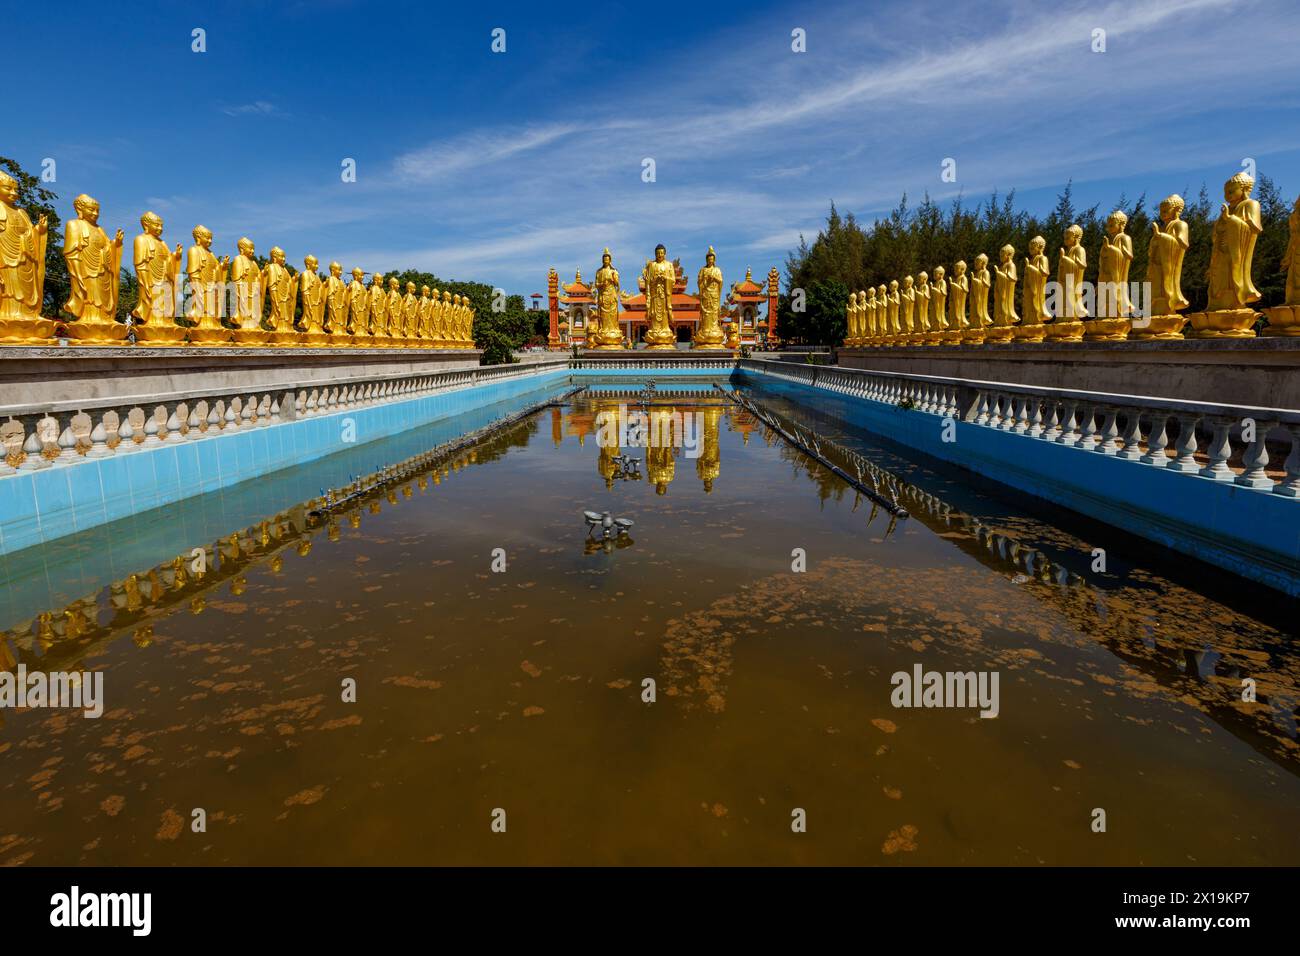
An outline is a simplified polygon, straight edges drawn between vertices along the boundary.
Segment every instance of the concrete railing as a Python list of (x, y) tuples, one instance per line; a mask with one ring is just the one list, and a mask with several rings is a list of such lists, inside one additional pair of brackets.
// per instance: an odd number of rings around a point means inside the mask
[(730, 370), (735, 367), (735, 360), (728, 358), (669, 358), (665, 359), (631, 358), (597, 359), (579, 358), (569, 360), (569, 367), (575, 370), (592, 370), (603, 371), (616, 370), (661, 371), (674, 369), (697, 370), (705, 369), (722, 370)]
[[(809, 366), (744, 358), (737, 367), (766, 376), (1018, 435), (1030, 440), (1055, 443), (1133, 462), (1134, 467), (1154, 467), (1235, 485), (1300, 501), (1300, 411), (1060, 389), (856, 369)], [(1290, 447), (1280, 477), (1271, 476), (1269, 442)]]
[[(179, 443), (356, 408), (394, 402), (535, 375), (542, 371), (566, 368), (567, 359), (557, 358), (549, 362), (480, 367), (416, 374), (340, 377), (326, 384), (283, 378), (254, 389), (211, 389), (155, 395), (146, 400), (130, 397), (54, 403), (46, 406), (8, 405), (3, 411), (7, 419), (0, 426), (0, 479), (20, 473), (116, 456), (169, 443)], [(291, 370), (267, 369), (268, 378)]]

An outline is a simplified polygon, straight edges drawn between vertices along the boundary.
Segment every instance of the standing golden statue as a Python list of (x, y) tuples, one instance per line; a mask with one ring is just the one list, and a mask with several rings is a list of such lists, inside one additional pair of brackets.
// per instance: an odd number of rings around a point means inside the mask
[(325, 319), (322, 329), (329, 339), (328, 344), (335, 346), (346, 344), (347, 338), (348, 296), (347, 287), (342, 278), (342, 266), (338, 261), (332, 261), (329, 265), (329, 273), (324, 286)]
[(254, 257), (255, 249), (254, 243), (246, 237), (241, 237), (236, 244), (238, 252), (230, 266), (230, 280), (234, 288), (235, 315), (227, 317), (226, 323), (232, 330), (234, 342), (240, 345), (263, 345), (269, 341), (269, 334), (262, 326), (262, 314), (264, 309), (265, 293), (262, 271)]
[(673, 326), (672, 298), (676, 280), (676, 271), (672, 262), (667, 261), (665, 247), (661, 244), (656, 246), (654, 259), (647, 260), (639, 283), (643, 288), (646, 300), (647, 329), (644, 337), (649, 350), (667, 350), (676, 348), (676, 337)]
[(702, 426), (702, 446), (700, 455), (696, 460), (696, 475), (701, 481), (704, 492), (708, 494), (712, 492), (714, 483), (720, 475), (720, 425), (724, 410), (721, 405), (708, 405), (699, 410), (700, 419)]
[(901, 305), (901, 296), (898, 280), (891, 280), (888, 286), (887, 303), (886, 310), (889, 332), (889, 340), (887, 344), (893, 346), (905, 343), (900, 339), (902, 331), (900, 315)]
[(203, 225), (197, 225), (192, 232), (194, 243), (186, 253), (186, 272), (188, 287), (188, 338), (191, 345), (222, 345), (231, 342), (231, 329), (223, 323), (226, 284), (230, 261), (229, 257), (218, 258), (211, 250), (213, 233)]
[(1184, 205), (1183, 197), (1173, 193), (1159, 204), (1159, 221), (1152, 222), (1152, 233), (1148, 246), (1148, 263), (1146, 279), (1151, 291), (1150, 315), (1136, 324), (1131, 338), (1140, 340), (1157, 339), (1183, 339), (1182, 331), (1187, 319), (1177, 313), (1189, 305), (1181, 289), (1181, 277), (1184, 259), (1190, 244), (1188, 224), (1180, 218)]
[(1289, 240), (1281, 262), (1280, 271), (1286, 275), (1284, 305), (1263, 309), (1269, 323), (1263, 333), (1270, 336), (1300, 336), (1300, 199), (1297, 199), (1288, 220)]
[(1082, 321), (1089, 317), (1083, 299), (1086, 253), (1081, 242), (1083, 231), (1079, 224), (1071, 224), (1066, 230), (1063, 245), (1058, 252), (1058, 305), (1056, 317), (1050, 325), (1046, 338), (1055, 342), (1081, 342), (1085, 328)]
[(1122, 210), (1114, 210), (1106, 220), (1106, 233), (1099, 253), (1096, 304), (1096, 318), (1085, 323), (1086, 341), (1122, 341), (1127, 339), (1131, 326), (1132, 307), (1128, 289), (1129, 274), (1134, 253), (1132, 241), (1125, 231), (1128, 217)]
[(1017, 270), (1014, 262), (1015, 248), (1008, 243), (1002, 247), (999, 253), (999, 262), (994, 271), (995, 275), (994, 298), (995, 304), (993, 325), (986, 331), (986, 341), (1004, 343), (1010, 340), (1014, 334), (1013, 327), (1021, 321), (1015, 307), (1015, 290), (1018, 279)]
[(1042, 342), (1046, 334), (1046, 323), (1051, 317), (1046, 305), (1046, 287), (1051, 271), (1050, 261), (1045, 253), (1046, 239), (1040, 235), (1030, 239), (1028, 254), (1024, 261), (1024, 281), (1022, 289), (1022, 324), (1015, 330), (1016, 341)]
[(720, 325), (721, 295), (723, 284), (723, 273), (716, 264), (716, 256), (711, 245), (706, 254), (706, 262), (697, 275), (697, 290), (700, 303), (700, 321), (697, 329), (692, 337), (692, 348), (709, 349), (722, 347), (725, 342), (725, 335)]
[(137, 282), (137, 304), (131, 312), (136, 343), (151, 345), (177, 345), (185, 342), (186, 326), (177, 322), (176, 308), (182, 245), (177, 243), (173, 252), (162, 240), (163, 220), (153, 212), (145, 212), (140, 220), (143, 231), (133, 242), (133, 259)]
[(385, 289), (385, 277), (380, 273), (374, 273), (368, 290), (369, 304), (369, 318), (367, 331), (371, 338), (371, 344), (376, 347), (386, 347), (391, 344), (388, 339), (387, 295)]
[(0, 171), (0, 345), (34, 345), (48, 342), (56, 330), (56, 322), (42, 317), (48, 223), (47, 217), (42, 215), (34, 226), (25, 210), (18, 207), (19, 185), (16, 178)]
[(880, 337), (880, 331), (876, 288), (872, 286), (869, 290), (859, 292), (859, 302), (861, 303), (863, 295), (867, 295), (865, 310), (866, 323), (865, 340), (862, 344), (877, 345)]
[(1254, 185), (1254, 178), (1239, 172), (1224, 184), (1224, 204), (1213, 228), (1213, 243), (1208, 274), (1208, 311), (1189, 315), (1193, 330), (1191, 337), (1210, 338), (1238, 338), (1255, 336), (1254, 325), (1259, 315), (1249, 306), (1261, 298), (1252, 278), (1253, 256), (1257, 239), (1263, 228), (1259, 202), (1249, 197)]
[(402, 332), (403, 344), (410, 346), (417, 346), (420, 341), (420, 330), (419, 326), (420, 314), (420, 301), (416, 293), (416, 284), (409, 280), (406, 284), (406, 293), (402, 300), (403, 327)]
[(943, 265), (935, 266), (930, 286), (932, 308), (931, 329), (925, 342), (930, 345), (938, 345), (945, 341), (951, 341), (948, 336), (949, 324), (947, 313), (947, 303), (949, 292), (949, 286), (945, 277), (946, 273)]
[(75, 318), (67, 323), (68, 336), (83, 344), (114, 344), (127, 338), (128, 326), (116, 319), (122, 251), (123, 233), (119, 228), (111, 241), (99, 223), (100, 204), (87, 194), (80, 194), (73, 202), (77, 216), (66, 223), (63, 253), (69, 273), (71, 293), (64, 309)]
[(426, 348), (433, 347), (434, 343), (433, 312), (434, 301), (430, 296), (431, 291), (429, 285), (422, 285), (419, 310), (419, 321), (421, 345)]
[(856, 347), (858, 343), (858, 313), (859, 309), (857, 292), (851, 292), (846, 305), (846, 334), (844, 344), (849, 347)]
[(970, 280), (967, 263), (963, 260), (958, 260), (954, 265), (954, 273), (949, 281), (950, 321), (951, 331), (957, 334), (955, 338), (945, 340), (954, 342), (963, 340), (964, 334), (970, 327), (970, 322), (967, 316), (967, 301), (970, 289)]
[(925, 344), (928, 340), (930, 329), (930, 311), (931, 293), (928, 272), (920, 271), (915, 278), (914, 293), (915, 305), (913, 319), (913, 323), (916, 336), (913, 344)]
[(281, 247), (273, 247), (270, 252), (270, 260), (262, 273), (262, 283), (269, 306), (269, 314), (261, 321), (261, 327), (267, 334), (266, 342), (289, 347), (298, 344), (294, 323), (295, 306), (299, 276), (291, 275), (286, 265), (286, 255)]
[(351, 273), (352, 279), (347, 288), (348, 316), (346, 330), (351, 337), (352, 344), (357, 347), (366, 347), (372, 344), (370, 333), (370, 293), (364, 284), (364, 270), (355, 266)]
[(388, 287), (386, 308), (387, 324), (387, 329), (389, 337), (388, 345), (392, 347), (400, 347), (403, 343), (403, 305), (399, 280), (395, 277), (389, 277), (387, 281)]
[(593, 348), (600, 350), (612, 350), (621, 349), (623, 345), (623, 335), (618, 323), (618, 313), (620, 293), (620, 275), (612, 265), (612, 257), (607, 247), (602, 252), (601, 265), (594, 276), (593, 287), (595, 293), (596, 327), (590, 336), (590, 343)]
[(453, 306), (451, 292), (443, 289), (441, 307), (438, 314), (439, 348), (454, 348), (452, 324)]
[(916, 344), (914, 337), (917, 335), (914, 325), (915, 291), (914, 286), (914, 278), (910, 276), (904, 276), (899, 294), (900, 306), (899, 311), (900, 345), (907, 344)]
[(969, 332), (978, 334), (963, 335), (963, 343), (972, 342), (976, 344), (983, 344), (987, 329), (994, 323), (989, 311), (989, 301), (992, 288), (992, 277), (988, 269), (989, 257), (983, 253), (978, 253), (974, 261), (974, 269), (970, 278), (972, 317)]
[(326, 301), (326, 286), (318, 274), (319, 261), (315, 256), (309, 254), (304, 259), (304, 267), (298, 277), (299, 296), (301, 300), (301, 316), (297, 322), (291, 323), (300, 336), (295, 344), (313, 347), (323, 347), (329, 345), (330, 337), (324, 328)]

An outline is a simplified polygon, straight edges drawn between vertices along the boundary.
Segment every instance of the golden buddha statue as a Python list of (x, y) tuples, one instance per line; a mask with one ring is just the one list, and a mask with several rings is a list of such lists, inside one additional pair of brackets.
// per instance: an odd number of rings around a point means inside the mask
[(44, 298), (45, 257), (48, 240), (48, 219), (42, 215), (34, 226), (26, 211), (17, 206), (19, 191), (18, 180), (0, 171), (0, 345), (35, 345), (49, 342), (56, 329), (56, 322), (42, 317)]
[(301, 301), (301, 316), (298, 321), (293, 323), (293, 327), (299, 334), (299, 343), (311, 347), (321, 347), (328, 346), (331, 337), (324, 327), (326, 304), (326, 284), (320, 278), (317, 271), (319, 262), (315, 256), (309, 254), (304, 259), (304, 267), (298, 278), (299, 293)]
[(402, 333), (404, 342), (407, 346), (415, 346), (419, 344), (420, 338), (420, 300), (416, 293), (416, 284), (409, 280), (406, 284), (406, 293), (402, 301), (403, 327)]
[(1180, 218), (1184, 205), (1184, 199), (1176, 193), (1161, 201), (1159, 208), (1159, 221), (1152, 222), (1152, 234), (1149, 241), (1146, 280), (1151, 290), (1151, 314), (1143, 321), (1137, 322), (1130, 337), (1137, 340), (1160, 339), (1183, 339), (1182, 330), (1188, 319), (1176, 313), (1190, 305), (1181, 290), (1181, 276), (1184, 258), (1190, 244), (1188, 224)]
[(930, 332), (930, 287), (929, 276), (926, 271), (921, 271), (915, 276), (914, 293), (914, 300), (913, 327), (917, 337), (912, 344), (924, 344)]
[(709, 404), (698, 411), (702, 422), (702, 446), (700, 454), (696, 461), (696, 472), (706, 494), (712, 493), (714, 483), (720, 474), (720, 449), (719, 442), (720, 424), (724, 409), (720, 406)]
[(916, 344), (914, 337), (920, 335), (914, 324), (915, 296), (914, 280), (913, 276), (904, 276), (899, 294), (900, 303), (899, 314), (900, 340), (899, 344)]
[(1051, 317), (1046, 305), (1046, 287), (1051, 270), (1050, 261), (1045, 254), (1046, 239), (1040, 235), (1032, 238), (1029, 243), (1028, 254), (1024, 261), (1024, 282), (1022, 290), (1022, 323), (1015, 331), (1016, 341), (1042, 342), (1046, 335), (1046, 323)]
[(849, 347), (855, 347), (858, 343), (858, 292), (851, 292), (846, 307), (846, 335), (844, 344)]
[(940, 265), (935, 267), (930, 285), (931, 311), (931, 330), (926, 340), (927, 344), (938, 345), (942, 341), (947, 341), (946, 334), (950, 328), (947, 313), (948, 284), (945, 277), (946, 273), (944, 266)]
[(1300, 336), (1300, 199), (1297, 199), (1288, 220), (1289, 240), (1279, 270), (1286, 275), (1283, 305), (1263, 309), (1269, 323), (1262, 333), (1269, 336)]
[[(967, 301), (970, 288), (970, 280), (967, 263), (963, 260), (958, 260), (954, 265), (954, 274), (948, 281), (950, 307), (950, 330), (961, 333), (970, 328), (970, 322), (967, 316)], [(960, 333), (954, 342), (961, 338)]]
[(387, 329), (390, 340), (388, 344), (393, 347), (398, 347), (402, 345), (404, 340), (403, 321), (403, 304), (399, 280), (395, 277), (389, 277), (387, 281), (388, 286), (386, 310), (387, 320)]
[(621, 349), (623, 345), (623, 335), (618, 322), (618, 310), (620, 294), (620, 279), (618, 271), (612, 266), (612, 256), (606, 247), (602, 252), (601, 267), (597, 270), (593, 282), (596, 316), (595, 329), (591, 332), (589, 342), (592, 348), (603, 350)]
[(1131, 326), (1132, 307), (1129, 295), (1128, 282), (1133, 254), (1132, 240), (1125, 232), (1128, 216), (1121, 210), (1115, 210), (1107, 218), (1105, 235), (1099, 252), (1096, 303), (1096, 318), (1085, 322), (1085, 341), (1122, 341), (1127, 339)]
[(371, 339), (371, 344), (376, 347), (386, 347), (391, 344), (388, 340), (388, 318), (387, 314), (388, 300), (385, 288), (385, 277), (380, 273), (374, 273), (368, 290), (369, 304), (369, 317), (367, 332)]
[(859, 292), (860, 309), (865, 294), (866, 302), (864, 309), (865, 322), (864, 327), (864, 336), (861, 345), (877, 345), (880, 334), (876, 294), (876, 290), (874, 286), (868, 290)]
[(294, 325), (295, 304), (300, 276), (291, 275), (286, 265), (285, 251), (279, 247), (273, 247), (270, 252), (270, 260), (262, 272), (262, 283), (269, 306), (268, 315), (261, 321), (261, 328), (270, 334), (266, 341), (283, 346), (299, 345)]
[(431, 291), (429, 285), (422, 285), (419, 309), (419, 324), (421, 345), (426, 348), (433, 346), (434, 342), (433, 311), (434, 301), (430, 296)]
[(224, 306), (224, 293), (230, 261), (229, 257), (219, 258), (210, 251), (214, 235), (204, 225), (197, 225), (192, 232), (194, 243), (186, 253), (186, 274), (189, 287), (187, 317), (189, 343), (193, 345), (219, 345), (231, 342), (231, 331), (222, 321)]
[(162, 240), (163, 220), (153, 212), (145, 212), (140, 220), (143, 231), (133, 242), (133, 259), (137, 283), (137, 304), (131, 312), (136, 342), (148, 345), (176, 345), (185, 342), (186, 327), (176, 322), (176, 307), (182, 245), (177, 243), (173, 252)]
[(676, 335), (673, 328), (673, 313), (672, 298), (676, 280), (676, 271), (674, 265), (666, 259), (666, 248), (661, 244), (656, 246), (654, 259), (646, 261), (640, 281), (645, 294), (647, 327), (644, 337), (649, 350), (667, 350), (676, 348)]
[(725, 336), (720, 324), (721, 292), (723, 285), (723, 275), (720, 268), (716, 266), (716, 256), (711, 245), (706, 254), (706, 262), (697, 275), (697, 288), (700, 304), (701, 318), (697, 329), (692, 338), (692, 347), (704, 349), (717, 348), (724, 344)]
[(347, 287), (347, 296), (348, 310), (346, 330), (354, 346), (363, 347), (372, 344), (370, 333), (370, 294), (364, 283), (364, 270), (356, 266), (351, 273), (352, 278)]
[(470, 304), (469, 297), (463, 297), (464, 317), (464, 348), (473, 350), (476, 346), (474, 331), (474, 324), (475, 310)]
[(440, 348), (454, 348), (452, 324), (453, 307), (451, 291), (443, 290), (441, 308), (439, 315), (439, 334)]
[(270, 340), (268, 331), (262, 327), (262, 314), (264, 309), (265, 293), (262, 270), (254, 258), (255, 244), (245, 236), (237, 242), (237, 253), (230, 265), (230, 280), (234, 288), (235, 315), (226, 317), (226, 323), (232, 330), (234, 342), (240, 345), (264, 345)]
[(902, 330), (900, 317), (901, 305), (901, 294), (899, 290), (899, 281), (891, 280), (888, 286), (887, 302), (886, 309), (890, 339), (887, 344), (892, 345), (904, 344), (899, 340)]
[(451, 341), (454, 348), (461, 349), (465, 348), (465, 337), (464, 324), (465, 314), (464, 297), (460, 294), (453, 294), (450, 327)]
[(342, 277), (342, 265), (336, 261), (329, 263), (329, 274), (324, 284), (325, 319), (321, 329), (329, 338), (328, 344), (335, 346), (346, 344), (348, 336), (347, 328), (348, 316), (348, 297), (347, 286)]
[(985, 330), (994, 323), (989, 311), (989, 301), (992, 288), (992, 277), (988, 268), (989, 258), (985, 253), (978, 253), (974, 261), (974, 269), (971, 275), (971, 331), (978, 330), (978, 337), (963, 335), (963, 342), (974, 342), (981, 345), (984, 340)]
[(1048, 328), (1047, 339), (1058, 342), (1081, 342), (1085, 328), (1082, 321), (1089, 317), (1083, 299), (1086, 252), (1081, 243), (1083, 229), (1077, 224), (1072, 224), (1066, 229), (1064, 243), (1058, 253), (1058, 269), (1059, 301), (1058, 314)]
[(1243, 172), (1235, 175), (1225, 183), (1221, 212), (1213, 227), (1213, 242), (1208, 277), (1208, 303), (1206, 313), (1191, 313), (1192, 337), (1209, 338), (1253, 337), (1257, 313), (1249, 306), (1261, 298), (1252, 278), (1253, 256), (1257, 239), (1263, 228), (1259, 203), (1250, 197), (1254, 179)]
[(120, 279), (123, 233), (119, 228), (111, 241), (98, 223), (100, 208), (98, 202), (86, 194), (80, 194), (73, 203), (77, 216), (66, 223), (63, 254), (67, 265), (70, 283), (70, 297), (63, 307), (74, 319), (66, 323), (69, 337), (83, 344), (113, 344), (126, 339), (129, 329), (125, 323), (117, 321), (116, 314)]
[(986, 341), (1007, 342), (1013, 337), (1012, 327), (1018, 324), (1020, 319), (1015, 307), (1015, 289), (1018, 277), (1014, 262), (1015, 248), (1008, 243), (1002, 247), (999, 253), (999, 263), (994, 269), (994, 323), (986, 332)]

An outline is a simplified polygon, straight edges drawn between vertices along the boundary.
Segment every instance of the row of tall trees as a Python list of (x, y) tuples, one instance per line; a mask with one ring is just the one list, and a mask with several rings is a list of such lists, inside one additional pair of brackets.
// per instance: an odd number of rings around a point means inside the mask
[[(511, 361), (511, 352), (540, 338), (543, 342), (546, 314), (527, 309), (521, 295), (496, 297), (492, 286), (479, 282), (467, 282), (441, 279), (431, 273), (408, 269), (394, 274), (404, 295), (407, 281), (415, 282), (417, 290), (424, 285), (467, 297), (475, 310), (474, 336), (477, 347), (484, 349), (483, 364), (497, 364)], [(70, 280), (63, 254), (63, 221), (54, 207), (59, 195), (46, 187), (39, 177), (29, 173), (15, 160), (0, 155), (0, 166), (18, 181), (18, 205), (26, 210), (34, 225), (43, 214), (47, 219), (48, 232), (43, 315), (61, 320), (72, 318), (62, 309), (70, 294)], [(128, 235), (124, 244), (117, 318), (124, 323), (137, 301), (137, 281), (130, 261), (132, 236)], [(262, 267), (270, 261), (264, 254), (256, 257)], [(295, 317), (301, 317), (301, 299), (295, 306)], [(294, 265), (286, 263), (290, 273), (297, 274)], [(329, 273), (323, 270), (320, 274), (324, 279)]]
[[(1159, 221), (1158, 196), (1153, 202), (1144, 194), (1131, 201), (1123, 195), (1108, 209), (1099, 204), (1080, 209), (1076, 206), (1068, 183), (1047, 215), (1037, 215), (1016, 207), (1015, 191), (969, 206), (961, 196), (942, 206), (926, 196), (913, 208), (905, 195), (890, 213), (863, 228), (852, 213), (842, 216), (832, 203), (826, 223), (810, 244), (804, 237), (786, 259), (787, 293), (780, 298), (780, 329), (784, 338), (808, 344), (838, 345), (846, 333), (845, 307), (848, 294), (942, 265), (951, 276), (953, 263), (963, 258), (972, 269), (975, 256), (984, 251), (996, 265), (999, 250), (1007, 243), (1015, 247), (1018, 267), (1024, 258), (1031, 237), (1043, 235), (1053, 267), (1067, 226), (1079, 223), (1088, 257), (1087, 281), (1096, 281), (1098, 259), (1108, 213), (1117, 208), (1128, 214), (1127, 231), (1135, 243), (1131, 282), (1145, 278), (1152, 221)], [(1283, 303), (1285, 276), (1279, 269), (1288, 243), (1288, 218), (1292, 207), (1270, 178), (1261, 175), (1252, 194), (1260, 203), (1264, 230), (1258, 239), (1254, 260), (1254, 280), (1263, 295), (1259, 308)], [(1205, 308), (1213, 224), (1222, 206), (1203, 183), (1194, 199), (1183, 193), (1186, 204), (1181, 217), (1189, 224), (1191, 246), (1185, 258), (1182, 287), (1193, 311)], [(790, 291), (803, 289), (805, 309), (793, 309)]]

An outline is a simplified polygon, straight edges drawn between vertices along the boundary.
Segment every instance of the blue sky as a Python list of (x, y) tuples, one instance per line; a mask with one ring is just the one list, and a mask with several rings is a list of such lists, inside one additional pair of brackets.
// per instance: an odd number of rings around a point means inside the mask
[[(728, 281), (782, 264), (801, 231), (814, 236), (831, 202), (868, 220), (894, 206), (900, 194), (977, 198), (1016, 187), (1021, 204), (1045, 211), (1070, 177), (1080, 204), (1220, 186), (1249, 157), (1291, 197), (1300, 191), (1300, 10), (1292, 0), (1086, 3), (833, 3), (581, 4), (285, 3), (56, 4), (23, 6), (21, 45), (10, 45), (10, 76), (32, 75), (39, 102), (14, 103), (18, 84), (8, 83), (11, 123), (1, 150), (35, 172), (45, 157), (56, 159), (61, 214), (83, 190), (101, 200), (103, 225), (135, 235), (145, 208), (165, 217), (165, 238), (187, 244), (196, 222), (214, 229), (216, 251), (232, 255), (239, 235), (251, 236), (262, 254), (279, 244), (296, 265), (307, 252), (374, 272), (416, 266), (449, 278), (482, 280), (516, 293), (544, 292), (547, 267), (592, 275), (607, 245), (628, 286), (659, 241), (694, 274), (712, 243)], [(207, 30), (207, 53), (191, 52), (191, 30)], [(357, 182), (341, 182), (342, 159), (356, 159)], [(506, 53), (490, 51), (496, 27), (506, 30)], [(957, 182), (940, 179), (945, 158), (956, 159)], [(1106, 52), (1091, 50), (1093, 29), (1106, 30)], [(805, 30), (807, 53), (790, 49), (795, 28)], [(655, 159), (656, 182), (642, 182), (643, 159)]]

